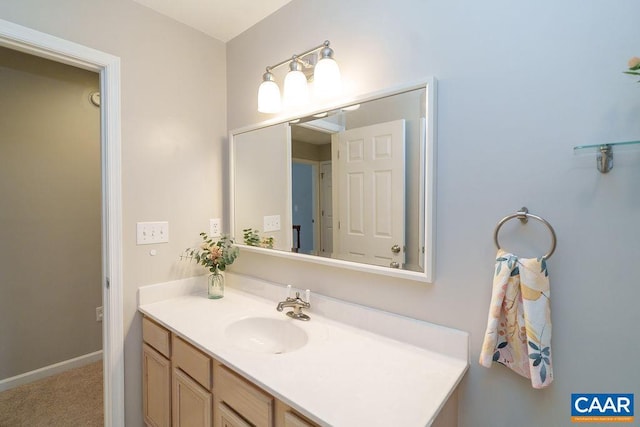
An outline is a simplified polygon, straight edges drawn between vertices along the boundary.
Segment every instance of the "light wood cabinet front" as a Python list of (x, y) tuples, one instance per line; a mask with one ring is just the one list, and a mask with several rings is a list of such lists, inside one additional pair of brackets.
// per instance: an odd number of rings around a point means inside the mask
[(171, 369), (169, 360), (164, 357), (150, 346), (145, 343), (143, 346), (143, 409), (145, 425), (153, 427), (171, 427)]
[(179, 369), (173, 368), (173, 393), (172, 397), (173, 409), (173, 427), (211, 427), (212, 398), (210, 392), (202, 387)]
[(270, 395), (236, 374), (221, 364), (214, 364), (215, 390), (216, 398), (222, 401), (254, 426), (259, 427), (272, 427), (274, 418), (274, 398)]
[(216, 410), (219, 418), (219, 427), (252, 427), (252, 425), (248, 423), (241, 417), (226, 405), (222, 402), (219, 402)]
[(315, 425), (308, 422), (294, 413), (289, 411), (286, 411), (284, 417), (284, 427), (314, 427)]

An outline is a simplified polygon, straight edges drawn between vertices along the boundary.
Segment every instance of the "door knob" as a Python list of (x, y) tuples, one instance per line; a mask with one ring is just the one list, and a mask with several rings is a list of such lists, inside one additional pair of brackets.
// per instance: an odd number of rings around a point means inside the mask
[(399, 266), (400, 266), (398, 262), (394, 261), (393, 260), (390, 264), (390, 267), (393, 268), (399, 268)]
[(391, 251), (395, 254), (397, 254), (399, 253), (401, 249), (399, 245), (396, 244), (391, 247)]

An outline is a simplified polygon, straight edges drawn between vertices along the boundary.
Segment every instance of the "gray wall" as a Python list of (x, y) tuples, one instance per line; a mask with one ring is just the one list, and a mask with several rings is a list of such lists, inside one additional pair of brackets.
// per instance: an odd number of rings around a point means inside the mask
[[(634, 266), (640, 256), (640, 149), (617, 150), (613, 172), (603, 176), (596, 171), (595, 154), (573, 155), (573, 145), (640, 139), (640, 83), (622, 73), (630, 56), (640, 56), (639, 2), (631, 0), (610, 1), (580, 0), (527, 2), (452, 0), (352, 0), (294, 1), (227, 44), (229, 128), (241, 127), (268, 117), (256, 112), (257, 87), (264, 67), (329, 38), (349, 90), (356, 94), (413, 81), (432, 75), (438, 78), (437, 127), (437, 226), (436, 283), (426, 285), (244, 253), (232, 269), (338, 297), (471, 332), (470, 369), (460, 388), (460, 425), (465, 426), (569, 426), (571, 392), (640, 392), (640, 373), (635, 367), (640, 348), (638, 336), (640, 288)], [(558, 232), (558, 249), (549, 262), (552, 293), (554, 383), (546, 390), (533, 390), (526, 380), (502, 367), (482, 368), (477, 363), (486, 324), (495, 252), (491, 235), (498, 220), (525, 205), (551, 222)], [(501, 243), (521, 255), (532, 256), (546, 252), (549, 239), (544, 230), (531, 223), (524, 233), (517, 223), (502, 230)]]
[[(208, 218), (223, 217), (222, 193), (226, 175), (226, 100), (225, 47), (223, 43), (165, 17), (129, 0), (23, 0), (0, 3), (0, 18), (91, 47), (121, 57), (122, 109), (122, 180), (123, 202), (125, 379), (126, 425), (130, 427), (142, 426), (141, 369), (141, 334), (140, 319), (136, 312), (136, 292), (139, 286), (205, 273), (202, 268), (179, 261), (180, 252), (200, 242), (198, 232), (208, 230)], [(169, 221), (171, 242), (162, 245), (135, 246), (135, 223), (139, 221), (163, 221)], [(157, 249), (157, 256), (150, 256), (150, 249)]]
[(101, 234), (100, 117), (99, 108), (90, 103), (89, 94), (99, 88), (98, 74), (6, 49), (0, 48), (0, 174), (0, 290), (0, 380), (102, 349), (101, 324), (95, 321), (95, 308), (101, 305)]

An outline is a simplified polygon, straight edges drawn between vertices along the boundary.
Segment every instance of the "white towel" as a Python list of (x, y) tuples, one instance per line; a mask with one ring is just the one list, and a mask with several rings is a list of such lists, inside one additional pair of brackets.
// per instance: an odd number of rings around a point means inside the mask
[(524, 377), (531, 379), (532, 386), (537, 389), (547, 387), (553, 379), (551, 352), (550, 288), (545, 258), (531, 259), (520, 259), (512, 254), (498, 250), (487, 328), (480, 357), (480, 365), (490, 368), (493, 362), (503, 364)]

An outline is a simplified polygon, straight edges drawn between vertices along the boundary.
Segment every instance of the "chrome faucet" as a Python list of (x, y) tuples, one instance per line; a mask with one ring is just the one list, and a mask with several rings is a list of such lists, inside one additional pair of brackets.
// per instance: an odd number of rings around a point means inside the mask
[[(296, 292), (295, 298), (288, 297), (283, 301), (279, 302), (277, 306), (277, 311), (282, 312), (284, 308), (292, 307), (293, 311), (286, 312), (286, 315), (294, 319), (306, 321), (310, 320), (310, 317), (302, 312), (302, 308), (310, 308), (310, 303), (301, 299), (300, 297), (300, 293)], [(307, 290), (307, 296), (309, 293)]]

